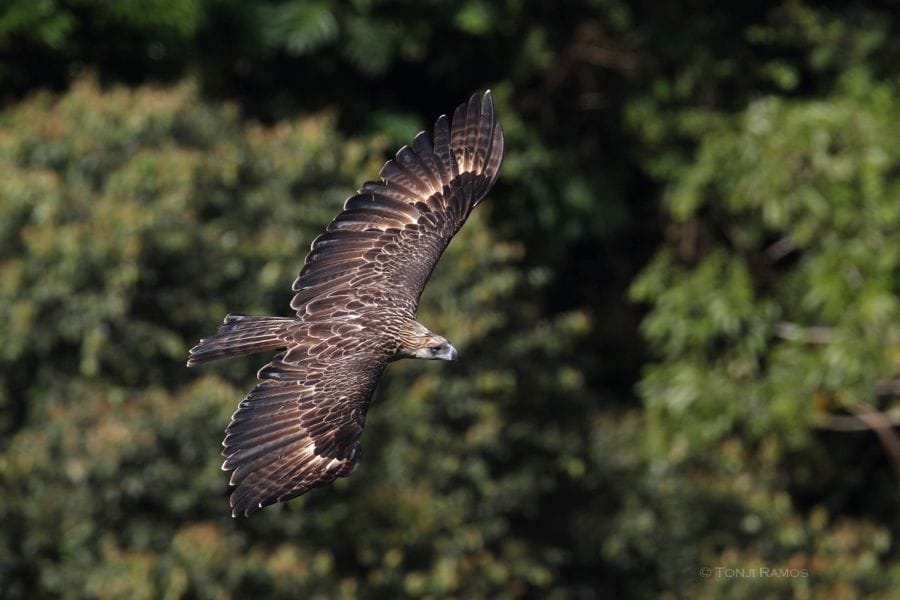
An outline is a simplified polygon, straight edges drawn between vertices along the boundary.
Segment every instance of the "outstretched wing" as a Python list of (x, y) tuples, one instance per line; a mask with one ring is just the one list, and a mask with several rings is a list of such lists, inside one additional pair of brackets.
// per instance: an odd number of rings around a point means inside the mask
[(476, 95), (456, 109), (451, 124), (445, 115), (436, 121), (433, 146), (423, 131), (414, 138), (412, 148), (405, 146), (380, 170), (382, 181), (365, 183), (356, 195), (347, 200), (343, 210), (314, 242), (293, 288), (296, 293), (290, 305), (301, 316), (318, 312), (316, 304), (332, 307), (337, 300), (348, 306), (396, 306), (414, 316), (419, 298), (437, 261), (451, 239), (463, 225), (471, 211), (487, 193), (496, 181), (503, 155), (503, 133), (495, 118), (492, 97), (488, 90), (480, 101)]
[(223, 470), (233, 470), (230, 483), (239, 487), (230, 495), (233, 515), (248, 515), (265, 506), (290, 499), (351, 473), (359, 457), (359, 440), (365, 421), (367, 406), (387, 359), (370, 340), (366, 340), (359, 324), (335, 322), (304, 327), (294, 332), (294, 342), (288, 351), (279, 355), (259, 371), (260, 382), (240, 404), (225, 433)]

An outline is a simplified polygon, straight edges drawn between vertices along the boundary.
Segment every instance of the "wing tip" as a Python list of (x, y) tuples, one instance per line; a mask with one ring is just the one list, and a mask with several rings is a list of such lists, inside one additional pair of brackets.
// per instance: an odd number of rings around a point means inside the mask
[(488, 87), (482, 94), (474, 93), (468, 101), (456, 107), (450, 127), (450, 139), (451, 153), (459, 164), (459, 173), (469, 172), (484, 178), (475, 187), (476, 198), (474, 198), (472, 206), (476, 205), (491, 189), (499, 176), (504, 150), (503, 132), (494, 108), (493, 91)]

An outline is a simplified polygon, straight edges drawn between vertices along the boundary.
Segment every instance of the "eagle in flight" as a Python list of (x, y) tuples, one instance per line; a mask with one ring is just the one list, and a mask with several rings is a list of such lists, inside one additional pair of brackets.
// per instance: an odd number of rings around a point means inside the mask
[(504, 147), (503, 132), (495, 116), (491, 93), (487, 90), (481, 99), (476, 95), (456, 109), (451, 121), (443, 114), (435, 123), (433, 144), (423, 131), (383, 166), (379, 181), (368, 182), (346, 201), (342, 210), (314, 241), (294, 284), (291, 305), (297, 317), (228, 315), (216, 334), (202, 340), (190, 350), (188, 367), (223, 358), (279, 349), (283, 350), (258, 372), (259, 382), (240, 403), (225, 433), (222, 470), (231, 471), (230, 485), (237, 486), (230, 498), (233, 516), (247, 516), (265, 506), (286, 501), (352, 472), (360, 456), (360, 442), (369, 403), (382, 371), (390, 361), (402, 358), (456, 360), (458, 351), (445, 339), (415, 320), (421, 294), (442, 252), (498, 178)]

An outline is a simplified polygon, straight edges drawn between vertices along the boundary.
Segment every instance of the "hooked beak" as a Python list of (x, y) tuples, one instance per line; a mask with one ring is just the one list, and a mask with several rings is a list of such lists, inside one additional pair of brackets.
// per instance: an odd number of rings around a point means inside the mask
[(442, 360), (453, 361), (457, 360), (459, 355), (457, 350), (450, 343), (446, 343), (434, 357)]

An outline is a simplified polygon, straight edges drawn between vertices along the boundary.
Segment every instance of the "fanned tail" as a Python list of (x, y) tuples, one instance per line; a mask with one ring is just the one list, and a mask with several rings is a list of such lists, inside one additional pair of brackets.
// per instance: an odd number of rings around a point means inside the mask
[(282, 336), (288, 326), (298, 319), (285, 317), (257, 316), (229, 314), (216, 334), (210, 337), (201, 339), (199, 343), (191, 349), (187, 365), (189, 367), (215, 360), (266, 351), (285, 347), (286, 343)]

